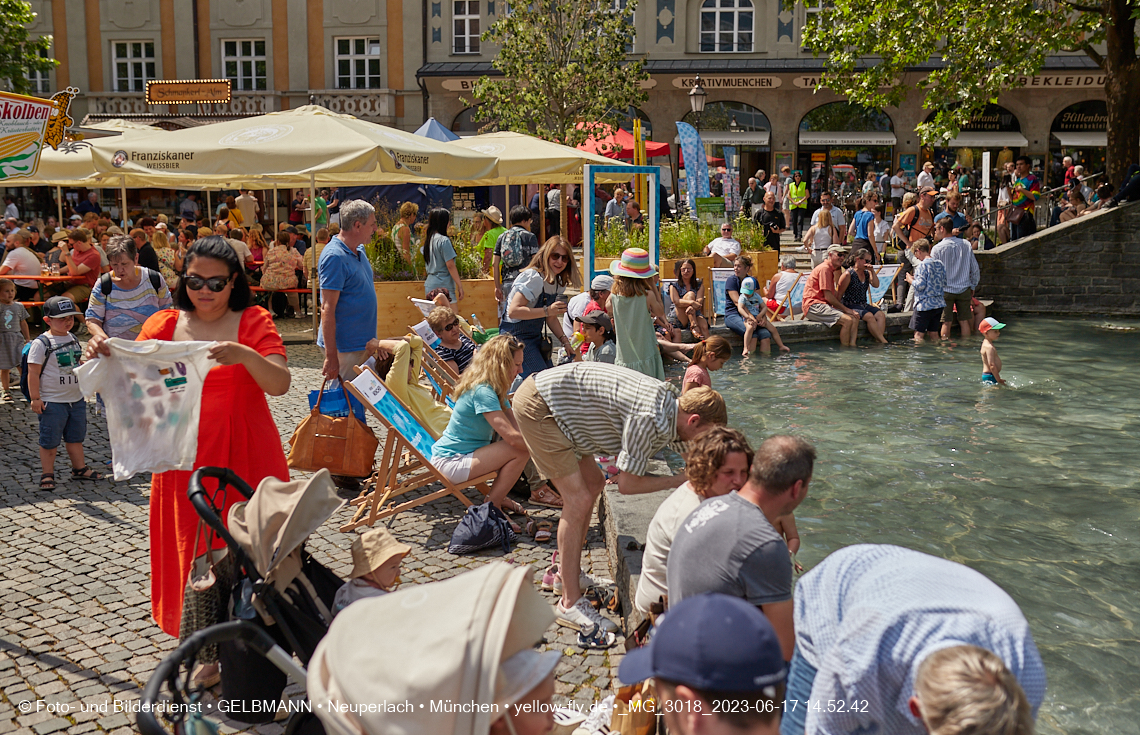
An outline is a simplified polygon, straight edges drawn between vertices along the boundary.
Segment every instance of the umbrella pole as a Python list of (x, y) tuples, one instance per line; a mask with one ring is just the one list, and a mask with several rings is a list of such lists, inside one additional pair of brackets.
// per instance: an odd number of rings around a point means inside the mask
[(560, 185), (560, 231), (561, 235), (569, 246), (573, 246), (569, 239), (568, 216), (568, 208), (567, 203), (568, 193), (571, 185), (565, 184)]
[(278, 190), (275, 185), (273, 188), (273, 210), (274, 230), (272, 234), (274, 238), (279, 230), (279, 221), (278, 198)]
[(208, 187), (205, 192), (206, 194), (206, 220), (208, 225), (212, 227), (214, 216), (213, 216), (211, 199)]
[(64, 228), (63, 210), (62, 201), (62, 195), (61, 186), (56, 186), (57, 201), (58, 223), (60, 230)]
[(540, 184), (538, 193), (539, 197), (540, 215), (540, 235), (538, 239), (540, 246), (545, 242), (547, 229), (546, 222), (546, 193), (544, 190), (544, 185)]
[[(318, 268), (318, 263), (316, 257), (316, 234), (317, 230), (315, 217), (317, 213), (315, 206), (315, 174), (310, 172), (310, 219), (311, 223), (310, 242), (309, 247), (314, 249), (313, 266), (316, 271)], [(310, 276), (311, 294), (311, 303), (314, 337), (316, 340), (318, 323), (317, 322), (316, 279), (315, 274)]]
[(125, 182), (121, 187), (121, 201), (122, 199), (121, 220), (124, 227), (125, 227), (128, 218), (127, 201)]

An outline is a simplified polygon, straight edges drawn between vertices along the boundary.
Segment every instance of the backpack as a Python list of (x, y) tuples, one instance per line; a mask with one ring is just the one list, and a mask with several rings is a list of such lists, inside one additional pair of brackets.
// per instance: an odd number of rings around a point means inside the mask
[[(105, 297), (109, 296), (113, 289), (112, 274), (107, 272), (101, 276), (99, 283), (101, 293)], [(144, 267), (149, 276), (150, 282), (156, 294), (160, 294), (163, 283), (161, 274), (157, 272)]]
[(517, 268), (523, 266), (529, 259), (522, 239), (528, 232), (521, 228), (513, 227), (500, 235), (501, 245), (500, 250), (501, 264), (509, 268)]
[(28, 358), (32, 344), (37, 341), (44, 345), (46, 351), (44, 363), (40, 365), (40, 374), (41, 376), (48, 359), (57, 350), (72, 343), (71, 341), (57, 345), (53, 345), (47, 333), (38, 336), (33, 341), (26, 344), (22, 349), (20, 363), (20, 381), (19, 388), (26, 401), (31, 402), (28, 378), (29, 365)]
[(482, 504), (469, 507), (453, 533), (448, 549), (449, 553), (457, 555), (470, 553), (484, 549), (498, 547), (509, 554), (510, 542), (518, 538), (505, 514), (488, 500)]

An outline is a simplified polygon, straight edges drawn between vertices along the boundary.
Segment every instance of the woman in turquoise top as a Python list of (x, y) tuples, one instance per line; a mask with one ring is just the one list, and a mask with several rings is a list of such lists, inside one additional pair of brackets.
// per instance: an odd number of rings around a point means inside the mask
[(425, 295), (438, 288), (445, 288), (455, 296), (454, 302), (462, 301), (464, 295), (463, 288), (456, 267), (456, 252), (446, 231), (450, 222), (450, 211), (443, 208), (437, 208), (429, 211), (427, 226), (424, 235), (422, 252), (426, 268)]
[[(497, 470), (498, 474), (492, 485), (487, 499), (501, 510), (524, 514), (523, 508), (506, 496), (522, 473), (529, 459), (529, 454), (506, 396), (512, 383), (522, 371), (524, 345), (511, 335), (498, 335), (484, 344), (455, 387), (455, 403), (447, 428), (434, 446), (431, 463), (452, 482), (459, 484)], [(496, 431), (503, 441), (490, 441)]]
[(617, 349), (616, 364), (664, 381), (665, 377), (663, 364), (654, 326), (654, 316), (651, 311), (660, 311), (658, 315), (664, 320), (662, 301), (652, 299), (650, 279), (658, 272), (650, 261), (648, 252), (640, 248), (631, 248), (624, 251), (620, 260), (611, 261), (610, 272), (616, 277), (611, 291), (610, 306), (613, 318)]

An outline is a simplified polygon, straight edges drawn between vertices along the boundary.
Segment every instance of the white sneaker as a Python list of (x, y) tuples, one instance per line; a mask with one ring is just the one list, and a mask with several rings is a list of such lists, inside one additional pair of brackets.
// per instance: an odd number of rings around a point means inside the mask
[[(583, 593), (590, 588), (596, 586), (604, 586), (613, 585), (612, 581), (602, 579), (596, 580), (583, 572), (580, 572), (579, 583), (580, 591)], [(552, 571), (553, 580), (549, 588), (545, 586), (545, 575), (544, 578), (544, 589), (550, 589), (557, 595), (561, 596), (563, 588), (563, 582), (561, 574), (557, 571)]]
[(591, 606), (590, 602), (583, 595), (570, 609), (564, 608), (561, 599), (556, 606), (557, 621), (560, 625), (581, 631), (595, 625), (599, 626), (601, 630), (613, 633), (618, 632), (618, 627), (614, 622), (603, 616)]

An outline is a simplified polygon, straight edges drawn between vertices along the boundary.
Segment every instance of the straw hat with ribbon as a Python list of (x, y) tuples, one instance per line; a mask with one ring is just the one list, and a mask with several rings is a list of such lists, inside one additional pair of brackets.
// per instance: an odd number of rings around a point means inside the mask
[(641, 279), (649, 278), (657, 274), (657, 270), (651, 261), (649, 254), (644, 248), (629, 248), (624, 250), (620, 259), (611, 261), (609, 269), (614, 276), (622, 276)]

